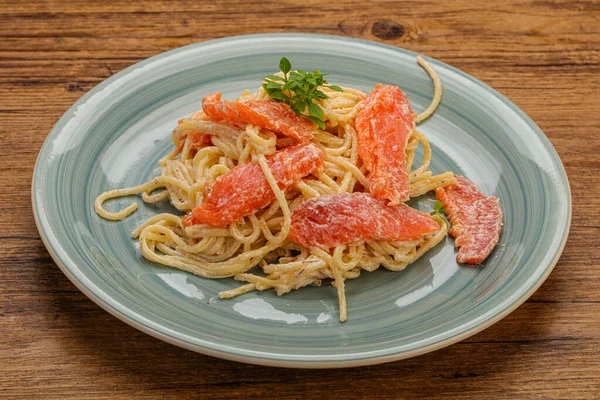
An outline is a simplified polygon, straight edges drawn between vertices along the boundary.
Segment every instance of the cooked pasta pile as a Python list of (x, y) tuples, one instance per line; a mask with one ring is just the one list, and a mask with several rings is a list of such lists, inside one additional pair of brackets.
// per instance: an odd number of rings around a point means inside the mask
[[(331, 280), (338, 293), (340, 321), (346, 320), (347, 312), (344, 285), (345, 280), (356, 278), (364, 271), (373, 271), (381, 266), (393, 271), (400, 271), (442, 240), (448, 231), (446, 220), (438, 216), (434, 217), (440, 228), (436, 233), (417, 241), (404, 242), (362, 241), (325, 250), (304, 248), (286, 239), (290, 228), (292, 210), (305, 200), (323, 195), (368, 190), (369, 185), (365, 170), (358, 156), (358, 146), (354, 120), (365, 94), (353, 88), (343, 88), (343, 92), (322, 88), (329, 97), (320, 104), (325, 116), (326, 129), (317, 131), (313, 141), (324, 153), (324, 169), (302, 179), (285, 191), (280, 190), (264, 157), (293, 143), (293, 139), (279, 137), (273, 132), (251, 125), (225, 125), (212, 122), (200, 111), (181, 121), (172, 134), (174, 150), (159, 161), (162, 170), (161, 175), (135, 187), (108, 191), (100, 195), (95, 202), (96, 213), (108, 220), (122, 220), (137, 209), (135, 202), (120, 212), (112, 212), (103, 208), (103, 203), (109, 199), (141, 193), (143, 201), (153, 203), (167, 199), (183, 214), (203, 203), (206, 192), (219, 177), (241, 163), (252, 162), (259, 164), (276, 197), (270, 205), (226, 227), (219, 228), (203, 225), (184, 227), (182, 215), (165, 213), (154, 216), (135, 229), (132, 236), (139, 239), (142, 255), (149, 260), (206, 278), (234, 278), (245, 283), (241, 287), (219, 293), (221, 298), (230, 298), (250, 291), (273, 289), (279, 295), (309, 285), (320, 285), (326, 280)], [(409, 138), (406, 156), (410, 182), (410, 197), (416, 197), (442, 186), (447, 186), (457, 182), (451, 172), (435, 175), (429, 170), (431, 151), (428, 139), (416, 129)], [(427, 63), (419, 57), (418, 62), (430, 73), (435, 84), (435, 96), (431, 106), (415, 120), (421, 121), (433, 113), (441, 97), (439, 78)], [(191, 133), (200, 131), (210, 134), (212, 144), (198, 148)], [(269, 100), (262, 86), (257, 92), (243, 92), (238, 100)], [(415, 150), (422, 145), (424, 156), (420, 165), (414, 166)], [(256, 266), (260, 267), (260, 274), (252, 269)]]

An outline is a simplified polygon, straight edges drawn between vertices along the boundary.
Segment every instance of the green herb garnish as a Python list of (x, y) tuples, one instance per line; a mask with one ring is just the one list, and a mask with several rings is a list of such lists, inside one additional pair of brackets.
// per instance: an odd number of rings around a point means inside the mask
[[(436, 200), (436, 201), (434, 204), (434, 209), (431, 213), (430, 211), (430, 215), (434, 216), (437, 215), (442, 216), (443, 213), (445, 216), (446, 211), (441, 201), (440, 200)], [(449, 226), (449, 229), (452, 228), (452, 223), (448, 222)]]
[(324, 116), (322, 109), (317, 103), (323, 99), (330, 98), (318, 88), (321, 87), (326, 87), (332, 90), (342, 92), (343, 90), (339, 86), (331, 85), (323, 78), (329, 74), (321, 74), (319, 70), (307, 72), (301, 70), (291, 71), (292, 66), (288, 58), (282, 57), (279, 64), (279, 68), (283, 74), (283, 77), (275, 75), (268, 75), (264, 80), (263, 87), (271, 99), (277, 102), (282, 102), (289, 105), (296, 114), (304, 117), (310, 120), (322, 129), (325, 129)]
[(445, 214), (446, 210), (443, 207), (443, 205), (441, 201), (440, 200), (436, 200), (436, 201), (434, 204), (434, 209), (431, 213), (430, 211), (430, 215), (438, 215)]

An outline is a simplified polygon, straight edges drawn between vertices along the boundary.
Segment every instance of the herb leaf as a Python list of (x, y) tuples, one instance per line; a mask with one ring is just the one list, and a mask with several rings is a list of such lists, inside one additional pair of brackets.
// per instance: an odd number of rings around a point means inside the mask
[(262, 80), (264, 80), (268, 82), (269, 80), (276, 81), (283, 81), (283, 78), (279, 76), (275, 75), (268, 75), (267, 77)]
[[(446, 215), (446, 211), (441, 201), (440, 200), (436, 200), (434, 204), (434, 208), (432, 212), (429, 214), (433, 216), (437, 215), (442, 216), (442, 214)], [(452, 224), (452, 223), (448, 221), (448, 228), (451, 229), (453, 225)]]
[(275, 100), (277, 100), (283, 102), (289, 100), (289, 97), (284, 94), (285, 93), (279, 92), (274, 93), (270, 94), (270, 98), (271, 97)]
[(270, 81), (272, 82), (268, 82), (266, 86), (266, 90), (273, 89), (280, 89), (281, 86), (282, 85), (276, 82)]
[(280, 70), (286, 75), (290, 72), (291, 68), (291, 64), (289, 60), (287, 58), (283, 57), (282, 57), (280, 61), (279, 66)]
[(312, 103), (308, 105), (308, 107), (309, 113), (313, 116), (319, 119), (319, 120), (323, 120), (324, 119), (324, 115), (322, 109), (317, 105), (313, 103)]
[(323, 121), (316, 117), (312, 116), (304, 116), (307, 118), (317, 125), (320, 128), (324, 130), (326, 127), (324, 121)]
[(297, 114), (302, 116), (305, 108), (300, 102), (296, 102), (291, 105), (291, 109)]
[(328, 85), (324, 77), (329, 74), (322, 74), (319, 70), (308, 72), (301, 70), (291, 71), (292, 66), (290, 61), (286, 58), (282, 57), (279, 64), (279, 67), (284, 76), (270, 75), (263, 79), (264, 82), (263, 87), (271, 99), (277, 102), (282, 102), (288, 104), (295, 113), (310, 120), (320, 128), (325, 130), (324, 114), (322, 109), (317, 103), (322, 100), (330, 97), (318, 88), (325, 87), (335, 91), (342, 92), (342, 88), (338, 86)]
[(434, 204), (434, 208), (432, 212), (430, 212), (430, 215), (443, 214), (445, 214), (446, 210), (443, 207), (443, 205), (441, 201), (440, 200), (436, 200), (436, 201)]

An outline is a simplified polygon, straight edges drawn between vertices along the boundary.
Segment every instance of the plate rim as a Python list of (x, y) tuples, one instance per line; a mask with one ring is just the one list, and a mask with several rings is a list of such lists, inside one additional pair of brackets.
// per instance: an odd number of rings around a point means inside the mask
[[(567, 213), (563, 235), (560, 245), (554, 257), (546, 267), (543, 274), (523, 292), (519, 298), (504, 306), (501, 310), (477, 325), (434, 343), (406, 351), (394, 352), (394, 347), (388, 348), (388, 354), (370, 357), (367, 352), (354, 354), (348, 353), (334, 356), (325, 354), (318, 354), (306, 356), (301, 359), (285, 354), (234, 348), (227, 346), (216, 346), (229, 348), (231, 352), (215, 349), (215, 343), (203, 341), (213, 347), (188, 342), (180, 338), (174, 337), (144, 324), (116, 308), (87, 286), (70, 268), (79, 269), (75, 263), (69, 268), (55, 250), (54, 243), (61, 247), (57, 237), (46, 233), (49, 223), (44, 223), (36, 195), (36, 178), (41, 167), (41, 156), (53, 138), (59, 135), (65, 122), (74, 115), (74, 110), (106, 86), (124, 77), (134, 70), (148, 64), (183, 51), (226, 42), (234, 42), (247, 39), (274, 38), (278, 37), (324, 39), (377, 47), (414, 56), (418, 53), (399, 47), (368, 40), (335, 35), (306, 33), (268, 33), (231, 36), (191, 44), (160, 53), (136, 63), (102, 81), (87, 92), (67, 109), (48, 134), (37, 157), (32, 177), (31, 196), (34, 219), (42, 241), (53, 260), (72, 283), (83, 293), (101, 308), (125, 323), (151, 336), (180, 347), (210, 356), (258, 365), (297, 368), (334, 368), (364, 366), (405, 359), (434, 351), (473, 336), (504, 318), (521, 305), (542, 285), (553, 270), (561, 256), (569, 236), (572, 217), (572, 197), (568, 175), (556, 150), (546, 135), (528, 115), (509, 99), (490, 86), (469, 74), (431, 57), (427, 58), (483, 88), (505, 104), (521, 118), (534, 132), (539, 138), (558, 168), (561, 180), (566, 184)], [(102, 290), (92, 283), (97, 290), (106, 295)], [(143, 320), (143, 316), (133, 313)]]

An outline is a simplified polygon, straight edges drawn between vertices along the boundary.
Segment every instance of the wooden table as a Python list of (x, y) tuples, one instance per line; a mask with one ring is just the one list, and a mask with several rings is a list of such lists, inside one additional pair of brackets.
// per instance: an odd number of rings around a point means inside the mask
[[(88, 399), (95, 398), (226, 398), (255, 396), (289, 398), (412, 398), (447, 399), (480, 398), (600, 398), (600, 203), (600, 1), (507, 1), (491, 5), (482, 0), (422, 1), (409, 4), (387, 1), (367, 6), (365, 1), (265, 0), (253, 5), (251, 1), (134, 1), (0, 0), (0, 168), (3, 184), (0, 203), (0, 397), (15, 399), (31, 397)], [(41, 241), (33, 221), (30, 200), (30, 183), (36, 156), (48, 132), (67, 108), (89, 89), (116, 72), (147, 57), (183, 45), (219, 37), (249, 33), (282, 31), (327, 33), (369, 39), (421, 52), (457, 67), (495, 87), (529, 114), (550, 138), (564, 162), (571, 183), (574, 207), (570, 238), (557, 268), (533, 297), (504, 320), (474, 337), (439, 351), (408, 360), (360, 369), (320, 371), (276, 369), (240, 364), (200, 355), (163, 343), (113, 318), (78, 291), (54, 264)]]

